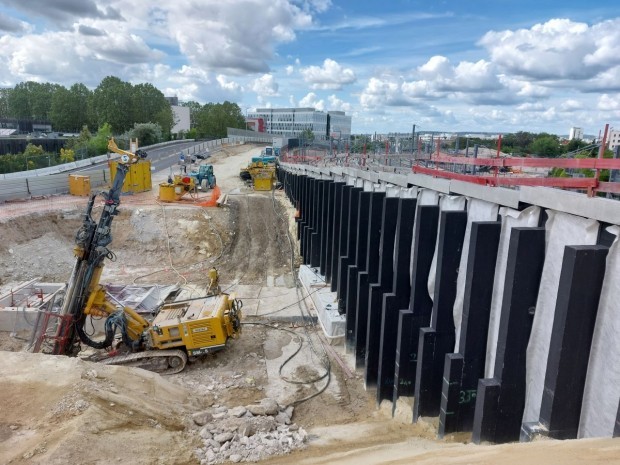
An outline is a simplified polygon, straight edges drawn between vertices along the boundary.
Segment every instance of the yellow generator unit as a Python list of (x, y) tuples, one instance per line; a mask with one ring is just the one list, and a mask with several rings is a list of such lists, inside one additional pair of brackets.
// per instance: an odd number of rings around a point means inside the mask
[(196, 188), (195, 179), (188, 175), (175, 175), (171, 182), (165, 183), (161, 183), (159, 186), (159, 200), (163, 202), (172, 202), (179, 201), (185, 194), (192, 192), (196, 193)]
[(69, 175), (69, 191), (71, 195), (80, 196), (89, 196), (91, 191), (90, 180), (90, 176), (76, 175)]

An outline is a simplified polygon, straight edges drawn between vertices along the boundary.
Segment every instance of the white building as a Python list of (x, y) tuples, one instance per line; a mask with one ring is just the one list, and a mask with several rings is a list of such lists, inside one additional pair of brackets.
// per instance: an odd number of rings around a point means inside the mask
[(610, 128), (608, 135), (608, 146), (610, 150), (614, 150), (616, 147), (620, 146), (620, 130), (616, 130), (612, 128)]
[(583, 128), (577, 127), (571, 127), (569, 134), (569, 140), (582, 140), (584, 135)]
[(190, 108), (176, 105), (171, 105), (174, 121), (175, 123), (171, 131), (173, 134), (177, 134), (182, 131), (186, 132), (190, 130)]
[(350, 137), (351, 131), (351, 117), (339, 111), (331, 111), (326, 113), (312, 108), (259, 108), (254, 112), (248, 112), (247, 119), (262, 119), (264, 122), (264, 131), (267, 133), (280, 135), (290, 138), (294, 138), (300, 135), (304, 131), (308, 129), (312, 131), (316, 140), (326, 141), (330, 135), (342, 139)]

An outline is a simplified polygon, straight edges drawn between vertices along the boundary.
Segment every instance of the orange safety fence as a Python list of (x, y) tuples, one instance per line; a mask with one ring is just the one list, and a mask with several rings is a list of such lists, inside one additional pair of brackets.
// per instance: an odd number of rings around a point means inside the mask
[(210, 199), (207, 200), (199, 203), (196, 205), (203, 207), (213, 207), (217, 206), (217, 201), (219, 198), (221, 194), (221, 190), (220, 190), (219, 186), (215, 186), (212, 190)]

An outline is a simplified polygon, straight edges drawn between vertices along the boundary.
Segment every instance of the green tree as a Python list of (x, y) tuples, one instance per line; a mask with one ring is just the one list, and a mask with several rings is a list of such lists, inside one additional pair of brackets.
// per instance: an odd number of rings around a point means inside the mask
[(107, 147), (109, 138), (112, 136), (111, 124), (105, 123), (99, 127), (97, 134), (89, 140), (88, 145), (88, 156), (90, 157), (99, 155), (107, 153)]
[(574, 152), (580, 149), (589, 145), (588, 143), (582, 140), (576, 139), (571, 139), (565, 147), (566, 152)]
[(45, 153), (43, 148), (41, 145), (37, 146), (31, 143), (28, 143), (23, 153), (26, 157), (27, 156), (31, 157), (43, 155)]
[(164, 133), (169, 134), (174, 124), (171, 106), (165, 98), (163, 93), (149, 83), (136, 85), (132, 89), (132, 95), (133, 115), (134, 123), (157, 123), (164, 132)]
[(189, 107), (190, 111), (190, 128), (196, 128), (197, 124), (197, 119), (200, 112), (202, 108), (201, 104), (195, 101), (190, 101), (188, 102), (180, 102), (180, 106)]
[(89, 156), (88, 151), (89, 143), (92, 137), (92, 136), (88, 128), (85, 124), (77, 137), (68, 139), (65, 145), (65, 148), (70, 149), (74, 151), (76, 157), (80, 159), (86, 158)]
[(245, 121), (241, 109), (237, 104), (226, 101), (223, 103), (209, 103), (204, 105), (197, 117), (197, 132), (200, 137), (219, 138), (223, 138), (227, 137), (227, 128), (245, 128)]
[(32, 113), (30, 99), (30, 93), (26, 84), (28, 83), (18, 83), (9, 94), (8, 99), (9, 114), (14, 118), (25, 119), (29, 119), (32, 117)]
[(9, 110), (9, 97), (12, 89), (8, 88), (0, 88), (0, 118), (10, 118), (11, 116)]
[(54, 128), (59, 131), (72, 132), (78, 132), (80, 128), (90, 123), (89, 113), (89, 103), (92, 93), (84, 84), (76, 83), (68, 90), (63, 87), (59, 88), (53, 95), (50, 113), (50, 119)]
[(70, 93), (66, 88), (62, 87), (53, 94), (50, 111), (50, 120), (54, 129), (58, 131), (68, 131), (71, 124), (71, 114), (69, 102), (70, 98)]
[(75, 155), (73, 150), (69, 149), (61, 148), (60, 151), (60, 159), (61, 163), (69, 163), (75, 161)]
[(371, 144), (371, 140), (369, 136), (365, 135), (356, 135), (351, 137), (351, 153), (363, 153), (365, 148), (367, 153), (370, 151)]
[(530, 145), (529, 150), (534, 154), (545, 157), (555, 157), (559, 155), (561, 151), (558, 136), (545, 133), (538, 134)]
[(96, 117), (97, 126), (101, 127), (107, 123), (115, 134), (123, 133), (132, 127), (134, 122), (132, 110), (133, 103), (132, 94), (132, 88), (131, 84), (113, 76), (106, 76), (93, 93), (93, 107)]
[(9, 111), (10, 115), (16, 118), (25, 119), (46, 120), (50, 120), (50, 113), (52, 97), (61, 86), (49, 83), (39, 83), (32, 81), (27, 81), (16, 85), (10, 93), (8, 101)]
[(132, 129), (123, 135), (123, 139), (128, 139), (126, 140), (137, 138), (138, 140), (139, 146), (148, 146), (162, 141), (162, 129), (157, 123), (136, 123)]
[(305, 145), (310, 145), (314, 142), (315, 136), (312, 130), (307, 128), (302, 131), (299, 136)]
[(166, 102), (166, 106), (162, 107), (159, 112), (154, 116), (153, 122), (157, 124), (160, 128), (162, 132), (162, 138), (169, 139), (173, 127), (175, 123), (173, 113), (170, 105)]

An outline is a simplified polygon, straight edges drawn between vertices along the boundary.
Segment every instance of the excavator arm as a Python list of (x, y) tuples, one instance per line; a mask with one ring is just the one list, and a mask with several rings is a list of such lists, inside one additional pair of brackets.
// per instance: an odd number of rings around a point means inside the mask
[[(112, 241), (111, 227), (114, 218), (117, 214), (123, 184), (130, 166), (148, 155), (143, 151), (130, 152), (119, 149), (112, 138), (107, 144), (110, 151), (121, 155), (119, 161), (116, 173), (109, 191), (91, 194), (83, 218), (82, 225), (76, 234), (74, 252), (76, 259), (71, 276), (67, 284), (63, 305), (60, 311), (61, 319), (57, 329), (57, 340), (52, 353), (56, 354), (75, 355), (79, 350), (79, 341), (96, 348), (104, 348), (111, 345), (116, 330), (120, 330), (126, 344), (138, 344), (142, 330), (148, 326), (147, 321), (130, 309), (120, 308), (108, 299), (104, 288), (100, 284), (100, 279), (106, 258), (113, 259), (114, 255), (107, 247)], [(88, 315), (106, 317), (105, 331), (107, 335), (103, 341), (93, 341), (84, 330), (84, 323)], [(93, 209), (97, 195), (101, 195), (104, 200), (102, 211), (97, 221), (93, 218)]]

